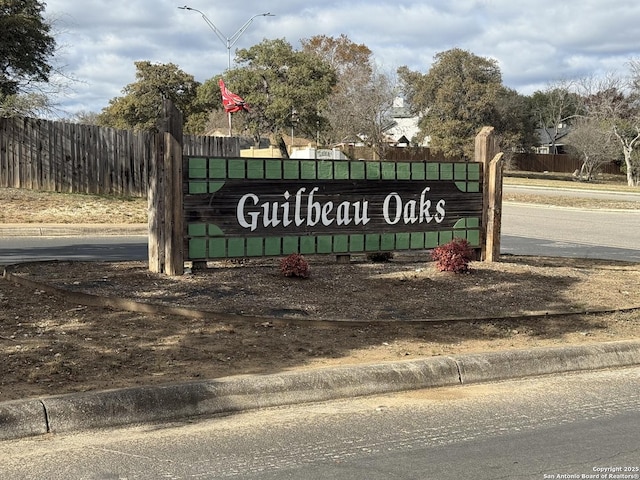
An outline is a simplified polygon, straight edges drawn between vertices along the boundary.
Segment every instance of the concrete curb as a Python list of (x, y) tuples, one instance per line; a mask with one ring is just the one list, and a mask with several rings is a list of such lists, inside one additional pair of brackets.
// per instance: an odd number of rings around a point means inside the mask
[(0, 403), (0, 440), (3, 440), (28, 437), (45, 434), (49, 431), (46, 414), (43, 403), (37, 399), (31, 399), (29, 400), (19, 400)]
[(498, 381), (517, 378), (563, 373), (573, 371), (581, 371), (640, 365), (640, 341), (622, 341), (616, 342), (560, 347), (551, 347), (527, 350), (519, 350), (496, 352), (491, 352), (483, 354), (469, 354), (458, 356), (456, 360), (460, 370), (461, 383), (474, 383)]
[(428, 358), (418, 360), (290, 372), (276, 374), (230, 377), (202, 382), (82, 393), (0, 403), (0, 441), (50, 433), (59, 433), (136, 424), (163, 422), (268, 407), (323, 401), (408, 390), (506, 380), (525, 377), (588, 370), (627, 367), (640, 364), (640, 341), (625, 341), (577, 346), (559, 347)]

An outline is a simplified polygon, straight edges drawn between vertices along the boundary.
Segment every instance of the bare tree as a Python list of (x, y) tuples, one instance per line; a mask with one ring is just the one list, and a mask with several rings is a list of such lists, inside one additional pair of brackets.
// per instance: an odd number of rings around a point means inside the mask
[(597, 119), (611, 131), (622, 148), (626, 168), (627, 182), (629, 186), (640, 186), (640, 165), (634, 152), (640, 145), (640, 87), (640, 67), (637, 63), (631, 62), (632, 76), (627, 80), (611, 74), (602, 79), (586, 79), (581, 82), (586, 116)]
[(329, 117), (334, 127), (334, 132), (342, 135), (344, 139), (357, 138), (375, 151), (379, 158), (384, 158), (387, 146), (385, 132), (391, 121), (391, 114), (393, 106), (394, 88), (389, 76), (374, 69), (372, 72), (357, 79), (349, 86), (343, 83), (345, 89), (332, 97), (331, 113)]
[(613, 133), (606, 123), (595, 117), (583, 117), (575, 120), (570, 133), (566, 136), (566, 141), (580, 156), (582, 160), (582, 165), (577, 175), (580, 180), (587, 181), (591, 181), (600, 167), (615, 158), (618, 151), (617, 143)]
[(536, 91), (532, 97), (532, 113), (539, 128), (545, 132), (550, 141), (550, 153), (558, 153), (556, 145), (561, 135), (561, 129), (564, 124), (570, 123), (579, 115), (580, 109), (580, 104), (579, 97), (574, 90), (574, 82), (565, 80), (551, 82), (544, 91)]
[(337, 38), (320, 35), (302, 41), (303, 50), (313, 54), (330, 64), (337, 74), (337, 83), (327, 101), (318, 106), (329, 121), (330, 128), (324, 130), (323, 143), (331, 145), (357, 139), (372, 147), (382, 159), (386, 145), (384, 139), (384, 128), (390, 123), (394, 97), (393, 83), (390, 76), (380, 71), (373, 62), (371, 49), (362, 44), (355, 44), (344, 34)]

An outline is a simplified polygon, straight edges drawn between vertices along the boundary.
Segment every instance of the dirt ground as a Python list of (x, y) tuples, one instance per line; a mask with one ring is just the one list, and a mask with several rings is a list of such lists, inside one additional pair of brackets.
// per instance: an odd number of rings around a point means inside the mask
[[(143, 262), (91, 263), (51, 262), (21, 266), (12, 271), (18, 281), (26, 279), (37, 283), (26, 285), (0, 279), (0, 344), (3, 357), (0, 400), (109, 388), (217, 378), (223, 376), (418, 358), (424, 356), (631, 339), (640, 338), (640, 310), (594, 314), (549, 315), (558, 312), (579, 312), (640, 306), (640, 271), (635, 264), (528, 257), (507, 257), (495, 264), (473, 263), (470, 274), (441, 273), (423, 259), (399, 256), (389, 263), (373, 263), (364, 258), (354, 258), (349, 265), (336, 264), (326, 258), (310, 257), (311, 275), (308, 279), (282, 277), (276, 260), (255, 262), (210, 264), (210, 269), (175, 278), (150, 273)], [(136, 313), (117, 308), (88, 306), (51, 288), (201, 310), (190, 315), (175, 315), (158, 308), (156, 313)], [(322, 322), (331, 319), (352, 320), (340, 323)]]
[[(285, 370), (371, 362), (395, 361), (437, 355), (633, 339), (640, 339), (640, 269), (638, 265), (606, 261), (505, 256), (496, 264), (473, 262), (470, 274), (439, 273), (424, 255), (398, 255), (389, 263), (376, 263), (355, 255), (349, 264), (336, 264), (331, 257), (308, 257), (312, 272), (309, 279), (285, 278), (279, 272), (278, 259), (210, 263), (209, 268), (176, 278), (152, 274), (143, 262), (89, 263), (51, 262), (23, 265), (11, 270), (13, 281), (0, 278), (0, 401), (80, 391), (218, 378), (231, 375), (271, 373)], [(112, 199), (0, 189), (0, 200), (4, 198), (1, 221), (16, 224), (34, 218), (52, 223), (70, 223), (91, 211), (96, 223), (127, 223), (127, 219), (144, 217), (146, 203), (140, 200), (116, 201)], [(121, 298), (156, 305), (152, 312), (132, 312), (120, 307), (87, 306), (85, 299)], [(191, 309), (183, 316), (165, 310), (168, 306)], [(630, 309), (605, 313), (592, 313), (598, 309)], [(40, 210), (56, 202), (44, 217)], [(95, 297), (80, 297), (78, 292)]]

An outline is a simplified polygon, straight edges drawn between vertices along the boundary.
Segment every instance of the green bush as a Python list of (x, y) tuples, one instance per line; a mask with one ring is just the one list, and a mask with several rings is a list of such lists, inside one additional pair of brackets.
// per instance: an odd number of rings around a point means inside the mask
[(375, 252), (367, 254), (367, 259), (370, 261), (380, 263), (387, 262), (391, 260), (394, 256), (393, 252), (387, 252), (389, 251), (385, 252)]

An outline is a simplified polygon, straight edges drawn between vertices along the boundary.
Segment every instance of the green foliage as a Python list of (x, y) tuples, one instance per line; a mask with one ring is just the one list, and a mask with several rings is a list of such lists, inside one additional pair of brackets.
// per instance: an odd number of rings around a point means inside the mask
[(173, 64), (154, 64), (148, 61), (135, 62), (136, 70), (136, 81), (123, 88), (123, 96), (114, 98), (98, 117), (98, 124), (123, 129), (147, 130), (156, 131), (163, 97), (170, 99), (183, 114), (185, 120), (195, 111), (193, 106), (199, 84), (192, 75), (186, 73)]
[(191, 113), (185, 120), (184, 129), (186, 133), (195, 134), (205, 134), (209, 128), (209, 125), (212, 113), (223, 113), (220, 90), (218, 83), (219, 77), (214, 77), (197, 86), (196, 90), (196, 94), (191, 105)]
[(375, 252), (367, 254), (367, 259), (375, 263), (380, 263), (389, 262), (394, 256), (393, 252)]
[(293, 277), (306, 278), (310, 275), (310, 270), (308, 262), (302, 255), (294, 253), (280, 260), (280, 272), (286, 277)]
[(33, 116), (40, 112), (49, 110), (51, 106), (49, 99), (42, 91), (42, 86), (49, 82), (52, 67), (50, 63), (55, 50), (56, 42), (50, 33), (51, 27), (43, 18), (45, 3), (37, 0), (0, 0), (0, 117), (19, 116)]
[(28, 91), (32, 82), (48, 82), (52, 68), (49, 62), (54, 52), (56, 43), (50, 32), (50, 25), (42, 18), (46, 3), (35, 0), (1, 0), (0, 8), (0, 102), (7, 97)]
[(225, 73), (225, 81), (229, 89), (242, 97), (249, 104), (251, 111), (245, 116), (248, 127), (256, 139), (265, 133), (276, 137), (293, 128), (300, 134), (314, 137), (318, 128), (326, 123), (326, 119), (319, 114), (318, 109), (320, 103), (328, 98), (336, 81), (335, 71), (325, 62), (319, 61), (315, 56), (299, 51), (294, 51), (291, 45), (283, 39), (265, 41), (248, 49), (242, 49), (237, 52), (236, 60), (239, 66)]
[(536, 132), (536, 125), (534, 117), (531, 112), (529, 97), (524, 96), (511, 89), (505, 88), (499, 94), (496, 107), (497, 115), (493, 125), (499, 136), (501, 149), (505, 154), (505, 160), (508, 161), (510, 156), (515, 152), (529, 151), (540, 142)]
[(31, 116), (36, 112), (49, 110), (51, 104), (45, 95), (37, 93), (26, 93), (24, 94), (7, 95), (3, 99), (0, 95), (0, 117), (10, 117)]
[(436, 54), (434, 63), (426, 75), (411, 71), (406, 67), (401, 67), (398, 71), (408, 101), (415, 111), (423, 114), (420, 124), (421, 135), (431, 137), (430, 147), (451, 157), (473, 158), (474, 139), (479, 130), (484, 126), (494, 126), (501, 123), (498, 103), (504, 91), (500, 70), (496, 61), (478, 56), (457, 48)]
[(463, 273), (469, 271), (469, 263), (473, 258), (474, 252), (467, 240), (459, 238), (457, 238), (448, 243), (437, 247), (431, 251), (431, 257), (436, 263), (436, 268), (440, 271), (444, 271), (456, 273)]

